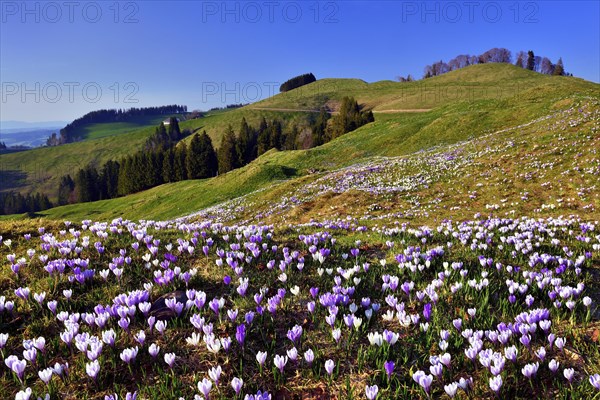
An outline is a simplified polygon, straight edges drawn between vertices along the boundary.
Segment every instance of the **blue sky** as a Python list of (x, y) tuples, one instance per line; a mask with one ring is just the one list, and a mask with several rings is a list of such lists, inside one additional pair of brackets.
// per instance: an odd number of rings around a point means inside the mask
[(459, 54), (479, 54), (493, 47), (505, 47), (515, 52), (530, 49), (555, 61), (562, 56), (567, 71), (588, 80), (600, 83), (600, 2), (514, 1), (433, 2), (409, 1), (302, 1), (298, 2), (270, 1), (227, 2), (217, 1), (115, 1), (42, 2), (3, 1), (1, 5), (0, 52), (0, 79), (2, 83), (0, 119), (30, 121), (71, 120), (98, 108), (123, 108), (170, 104), (185, 104), (191, 109), (205, 109), (230, 103), (249, 102), (272, 95), (281, 82), (295, 75), (312, 71), (318, 78), (332, 77), (359, 78), (369, 82), (396, 78), (400, 74), (422, 77), (424, 65), (440, 59), (447, 60)]

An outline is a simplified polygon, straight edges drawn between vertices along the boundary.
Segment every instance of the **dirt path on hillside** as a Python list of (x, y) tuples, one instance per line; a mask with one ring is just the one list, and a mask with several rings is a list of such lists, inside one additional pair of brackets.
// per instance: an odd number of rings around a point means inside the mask
[(418, 113), (431, 111), (433, 109), (391, 109), (387, 110), (373, 110), (373, 113), (407, 113), (416, 112)]
[[(318, 113), (321, 111), (319, 110), (301, 109), (281, 108), (256, 107), (255, 107), (252, 107), (248, 109), (257, 110), (269, 111), (284, 112), (303, 112)], [(432, 110), (430, 109), (391, 109), (389, 110), (373, 110), (373, 113), (396, 113), (427, 112)], [(330, 114), (337, 114), (337, 112), (330, 112)]]
[(286, 112), (305, 112), (318, 113), (321, 111), (320, 110), (300, 109), (280, 108), (257, 107), (252, 107), (248, 109), (257, 110), (271, 111)]

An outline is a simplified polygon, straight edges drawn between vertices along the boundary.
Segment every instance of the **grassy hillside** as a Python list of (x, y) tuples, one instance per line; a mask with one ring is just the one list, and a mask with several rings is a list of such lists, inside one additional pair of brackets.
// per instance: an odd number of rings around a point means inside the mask
[(268, 156), (257, 162), (213, 179), (203, 180), (192, 180), (163, 185), (146, 191), (120, 198), (90, 203), (83, 203), (54, 208), (40, 214), (48, 218), (55, 219), (69, 218), (76, 219), (86, 215), (91, 218), (110, 219), (129, 214), (132, 218), (145, 219), (169, 218), (182, 215), (243, 195), (263, 187), (268, 184), (287, 179), (295, 175), (295, 170), (271, 162)]
[[(177, 217), (262, 189), (260, 193), (252, 196), (252, 202), (243, 206), (240, 210), (252, 210), (252, 216), (268, 213), (271, 207), (276, 207), (280, 199), (301, 198), (306, 185), (343, 167), (351, 168), (359, 162), (367, 163), (382, 157), (400, 157), (404, 155), (417, 159), (408, 170), (394, 169), (393, 176), (417, 176), (427, 169), (427, 158), (437, 159), (447, 153), (456, 151), (456, 146), (463, 146), (460, 151), (462, 155), (486, 150), (490, 145), (504, 149), (507, 142), (520, 140), (524, 147), (517, 152), (509, 152), (489, 161), (479, 160), (481, 170), (471, 167), (475, 159), (467, 159), (461, 166), (461, 177), (469, 177), (475, 174), (486, 174), (489, 168), (499, 182), (505, 179), (505, 171), (497, 166), (511, 161), (510, 170), (520, 173), (523, 154), (535, 155), (534, 150), (541, 152), (539, 164), (556, 163), (554, 152), (537, 148), (537, 142), (550, 142), (549, 149), (562, 145), (559, 127), (567, 134), (573, 134), (573, 144), (582, 136), (591, 136), (583, 151), (571, 146), (565, 154), (586, 154), (586, 164), (577, 168), (596, 168), (592, 151), (598, 143), (598, 97), (593, 101), (585, 97), (570, 97), (554, 102), (547, 114), (531, 118), (527, 112), (520, 122), (502, 126), (501, 120), (510, 109), (498, 113), (496, 120), (493, 112), (473, 113), (448, 109), (427, 113), (390, 115), (318, 148), (303, 151), (281, 152), (271, 151), (246, 167), (210, 180), (182, 182), (163, 186), (120, 199), (61, 207), (41, 213), (51, 219), (69, 218), (76, 219), (89, 217), (107, 219), (122, 216), (137, 219), (160, 219)], [(443, 179), (444, 185), (438, 191), (419, 194), (410, 192), (408, 196), (424, 196), (427, 201), (437, 201), (439, 193), (456, 192), (448, 198), (445, 213), (449, 210), (457, 196), (457, 205), (468, 195), (462, 189), (472, 186), (467, 181), (458, 184), (456, 175), (439, 175), (436, 179)], [(540, 207), (551, 195), (540, 188), (540, 181), (509, 184), (512, 189), (522, 186), (521, 192), (512, 194), (518, 197), (523, 192), (536, 193), (536, 204)], [(582, 179), (579, 186), (573, 181), (561, 189), (561, 196), (570, 197), (577, 196), (578, 190), (600, 184)], [(594, 196), (591, 208), (581, 208), (587, 204), (580, 203), (576, 210), (582, 213), (593, 213), (599, 207), (598, 198)], [(577, 116), (571, 113), (585, 103), (587, 116), (584, 122), (577, 122)], [(369, 196), (351, 194), (358, 199), (358, 205), (366, 208), (374, 199)], [(465, 214), (487, 211), (478, 203)], [(503, 194), (491, 192), (485, 196), (493, 204), (494, 198)], [(452, 171), (457, 166), (450, 164), (442, 167)], [(399, 203), (411, 204), (409, 200), (397, 199)], [(240, 218), (248, 217), (243, 212), (236, 212)], [(518, 116), (518, 107), (511, 111)], [(395, 204), (389, 198), (384, 203)], [(509, 130), (490, 134), (504, 128)], [(227, 210), (223, 215), (228, 215), (233, 211)], [(304, 216), (315, 215), (306, 212)]]
[[(315, 110), (326, 104), (335, 109), (335, 101), (347, 95), (355, 96), (359, 101), (377, 112), (375, 122), (324, 146), (308, 151), (291, 152), (265, 157), (267, 161), (298, 170), (299, 175), (315, 169), (324, 170), (344, 166), (370, 156), (398, 156), (439, 145), (446, 145), (476, 137), (489, 132), (525, 123), (561, 107), (560, 99), (576, 94), (580, 96), (598, 96), (598, 85), (575, 78), (546, 76), (505, 64), (487, 64), (473, 66), (423, 81), (404, 83), (385, 81), (370, 84), (354, 79), (324, 79), (243, 108), (213, 113), (204, 118), (181, 122), (181, 129), (206, 130), (211, 137), (215, 146), (219, 146), (222, 133), (230, 123), (236, 130), (243, 117), (252, 125), (257, 125), (262, 117), (301, 121), (306, 119), (309, 113), (295, 110)], [(42, 190), (54, 197), (58, 178), (65, 173), (72, 172), (88, 162), (101, 163), (111, 158), (116, 159), (140, 148), (146, 137), (152, 133), (153, 128), (146, 128), (121, 135), (97, 139), (52, 149), (40, 149), (0, 157), (6, 179), (5, 187), (17, 187), (20, 183), (22, 191)], [(156, 215), (174, 216), (197, 209), (192, 200), (189, 205), (173, 207), (168, 211), (156, 211)], [(213, 204), (224, 197), (218, 195), (215, 199), (203, 197), (202, 204)], [(171, 184), (163, 188), (155, 188), (156, 193), (169, 193)], [(98, 137), (105, 133), (97, 126), (92, 133)], [(84, 213), (87, 206), (81, 205), (74, 208)], [(126, 199), (117, 199), (115, 204), (128, 203)], [(235, 191), (249, 192), (252, 188), (242, 188)], [(182, 186), (204, 184), (184, 182)]]
[[(77, 134), (82, 136), (84, 140), (98, 139), (110, 136), (126, 134), (134, 132), (144, 128), (152, 127), (156, 127), (163, 121), (172, 116), (166, 115), (146, 115), (142, 116), (136, 116), (131, 118), (126, 122), (100, 123), (84, 125)], [(176, 117), (178, 115), (172, 115)]]
[[(236, 132), (239, 128), (242, 118), (245, 118), (250, 125), (257, 127), (263, 117), (268, 120), (277, 119), (302, 123), (306, 120), (308, 114), (305, 112), (296, 112), (292, 111), (286, 112), (262, 110), (257, 110), (247, 107), (223, 111), (216, 113), (209, 113), (203, 118), (181, 122), (180, 127), (183, 129), (189, 129), (192, 131), (205, 130), (212, 140), (215, 147), (220, 145), (222, 134), (230, 124)], [(191, 136), (182, 141), (186, 143), (191, 140)]]
[(22, 152), (0, 155), (0, 163), (2, 167), (2, 175), (3, 179), (2, 190), (19, 190), (25, 192), (31, 191), (35, 192), (39, 191), (48, 194), (51, 198), (55, 198), (59, 178), (66, 174), (74, 174), (80, 168), (90, 163), (95, 163), (99, 165), (110, 159), (117, 159), (129, 154), (133, 151), (140, 149), (146, 140), (154, 131), (154, 126), (126, 134), (111, 136), (53, 147), (45, 147)]
[(532, 88), (552, 87), (560, 92), (584, 92), (598, 90), (589, 82), (576, 78), (547, 76), (506, 64), (481, 64), (471, 66), (429, 79), (411, 82), (384, 81), (369, 83), (355, 79), (322, 79), (294, 90), (280, 94), (249, 106), (257, 108), (318, 109), (328, 103), (334, 105), (345, 96), (353, 96), (361, 103), (375, 111), (428, 109), (460, 102), (469, 102), (481, 100), (499, 100), (513, 97)]
[(80, 168), (90, 163), (101, 165), (105, 162), (112, 159), (118, 159), (141, 149), (146, 139), (153, 133), (155, 128), (159, 123), (170, 116), (155, 115), (153, 116), (138, 116), (127, 122), (87, 124), (81, 128), (82, 141), (54, 147), (46, 147), (25, 151), (0, 155), (0, 162), (2, 178), (2, 185), (0, 189), (4, 191), (14, 190), (26, 193), (39, 191), (45, 193), (54, 201), (60, 177), (66, 174), (74, 174)]
[[(10, 154), (0, 154), (0, 160), (2, 183), (0, 190), (26, 193), (39, 191), (47, 194), (53, 201), (56, 197), (59, 178), (67, 173), (73, 175), (80, 168), (90, 163), (100, 165), (109, 160), (117, 160), (142, 149), (145, 140), (153, 133), (156, 126), (167, 117), (164, 116), (147, 116), (130, 122), (91, 124), (85, 127), (86, 140), (56, 147), (47, 147)], [(221, 134), (230, 123), (236, 130), (244, 117), (252, 125), (257, 126), (263, 116), (268, 119), (275, 118), (298, 121), (306, 119), (306, 113), (292, 112), (259, 111), (244, 109), (236, 109), (209, 114), (206, 118), (182, 121), (179, 127), (193, 131), (206, 130), (211, 137), (215, 146), (220, 144)], [(191, 136), (183, 141), (191, 141)]]
[(280, 224), (289, 221), (306, 224), (312, 220), (336, 220), (351, 216), (366, 224), (372, 221), (404, 220), (433, 224), (445, 219), (463, 220), (471, 218), (476, 214), (506, 217), (525, 215), (544, 217), (575, 214), (585, 219), (597, 218), (600, 207), (600, 194), (594, 189), (600, 186), (600, 161), (597, 156), (597, 150), (600, 146), (600, 99), (567, 99), (565, 108), (526, 124), (488, 134), (479, 138), (415, 153), (402, 157), (373, 157), (340, 169), (309, 175), (297, 180), (291, 180), (269, 189), (219, 207), (224, 218), (234, 214), (237, 220), (244, 221)]

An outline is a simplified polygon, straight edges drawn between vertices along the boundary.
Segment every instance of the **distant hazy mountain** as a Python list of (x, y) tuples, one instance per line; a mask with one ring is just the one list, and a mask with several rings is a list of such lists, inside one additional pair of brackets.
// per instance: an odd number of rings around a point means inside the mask
[(0, 142), (4, 142), (8, 147), (15, 146), (37, 147), (45, 145), (47, 138), (54, 132), (58, 133), (69, 122), (61, 121), (51, 121), (35, 122), (15, 121), (0, 121)]
[(61, 128), (65, 127), (68, 123), (67, 121), (51, 121), (33, 122), (19, 121), (7, 120), (5, 121), (0, 121), (0, 131), (19, 129), (36, 130), (34, 129), (47, 128), (52, 129)]
[(0, 142), (4, 142), (8, 147), (17, 146), (38, 147), (46, 144), (47, 138), (54, 132), (58, 132), (61, 128), (56, 128), (52, 129), (48, 128), (33, 129), (22, 128), (20, 129), (16, 129), (0, 130)]

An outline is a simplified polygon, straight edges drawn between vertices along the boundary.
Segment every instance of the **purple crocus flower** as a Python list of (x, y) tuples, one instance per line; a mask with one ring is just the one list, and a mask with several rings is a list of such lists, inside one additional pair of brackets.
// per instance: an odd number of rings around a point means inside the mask
[[(166, 329), (167, 325), (167, 321), (164, 321), (160, 320), (156, 322), (155, 326), (158, 332), (162, 335), (163, 335)], [(149, 320), (150, 322), (150, 319)]]
[(418, 383), (424, 390), (428, 395), (429, 391), (431, 385), (433, 381), (433, 375), (427, 374), (426, 375), (424, 371), (419, 370), (414, 373), (412, 377), (414, 381)]
[(5, 364), (16, 374), (17, 374), (18, 379), (22, 381), (27, 364), (26, 360), (19, 360), (17, 356), (11, 355), (12, 356), (8, 356), (5, 360)]
[(308, 349), (304, 354), (304, 358), (306, 362), (310, 365), (311, 365), (314, 360), (314, 354), (312, 350), (310, 349)]
[(455, 329), (460, 331), (462, 326), (462, 319), (458, 318), (453, 320), (453, 325), (455, 328)]
[(458, 384), (455, 382), (451, 382), (453, 383), (444, 386), (444, 389), (450, 398), (454, 398), (456, 394), (458, 389)]
[(47, 302), (47, 306), (50, 311), (54, 314), (56, 314), (57, 306), (58, 304), (56, 300), (52, 300), (52, 301)]
[(198, 389), (204, 396), (207, 400), (209, 398), (209, 394), (212, 388), (212, 381), (206, 378), (202, 378), (204, 379), (197, 384)]
[(235, 377), (234, 377), (231, 382), (231, 385), (237, 396), (239, 393), (243, 385), (243, 381), (241, 378)]
[(395, 363), (392, 361), (386, 361), (384, 364), (384, 368), (388, 377), (389, 378), (390, 378), (393, 372), (395, 367)]
[(149, 354), (154, 358), (157, 356), (160, 350), (160, 345), (159, 347), (156, 343), (152, 343), (149, 347), (148, 350)]
[(260, 366), (262, 367), (264, 364), (266, 360), (267, 354), (267, 352), (259, 351), (256, 355), (256, 359)]
[(279, 370), (282, 375), (283, 373), (283, 371), (288, 361), (288, 357), (286, 356), (275, 355), (274, 359), (274, 363), (275, 365)]
[(137, 346), (134, 348), (127, 348), (122, 351), (120, 355), (120, 357), (125, 363), (129, 364), (134, 361), (138, 353), (138, 348)]
[(570, 382), (571, 382), (574, 376), (574, 374), (575, 370), (572, 368), (567, 368), (563, 370), (563, 374), (566, 379)]
[(366, 386), (365, 389), (365, 394), (368, 400), (375, 400), (377, 396), (378, 392), (378, 386), (376, 385), (372, 385), (374, 386)]
[(7, 333), (0, 333), (0, 349), (4, 348), (6, 344), (7, 340), (8, 342), (9, 334)]
[(217, 367), (212, 367), (208, 372), (209, 376), (215, 383), (218, 387), (219, 380), (222, 373), (222, 369), (220, 365), (215, 366)]
[(296, 348), (294, 346), (293, 348), (286, 351), (287, 355), (288, 355), (289, 359), (295, 362), (297, 360), (298, 352)]
[(43, 382), (44, 382), (47, 386), (50, 381), (52, 377), (54, 370), (51, 368), (46, 368), (46, 369), (38, 371), (38, 375)]
[(219, 302), (219, 300), (215, 298), (214, 298), (209, 302), (209, 306), (212, 311), (218, 316), (220, 307)]
[(500, 374), (489, 379), (489, 384), (491, 389), (496, 393), (498, 393), (500, 390), (503, 382), (501, 377)]
[(15, 400), (29, 400), (32, 394), (32, 389), (29, 387), (28, 387), (24, 390), (18, 391), (15, 397)]
[(526, 377), (530, 379), (534, 377), (537, 372), (539, 367), (539, 363), (538, 362), (534, 363), (526, 364), (522, 369), (522, 374)]
[(440, 363), (430, 366), (430, 373), (439, 379), (441, 379), (443, 372), (443, 367), (441, 363)]
[(91, 377), (92, 379), (96, 379), (97, 376), (100, 370), (100, 366), (98, 360), (93, 361), (86, 364), (86, 371), (87, 375)]
[(319, 292), (319, 288), (317, 287), (311, 287), (309, 291), (310, 291), (311, 296), (314, 298), (316, 298)]
[(129, 318), (120, 318), (118, 322), (118, 324), (123, 330), (128, 331), (129, 326), (130, 322)]
[(335, 363), (333, 360), (329, 359), (325, 362), (325, 369), (326, 371), (330, 376), (333, 372), (334, 367), (335, 369)]
[(432, 307), (431, 303), (426, 303), (423, 310), (423, 315), (427, 322), (428, 321), (429, 321), (431, 316), (432, 308)]
[(164, 359), (165, 361), (169, 367), (170, 368), (172, 368), (175, 361), (176, 355), (173, 353), (168, 353), (164, 354)]
[(303, 330), (301, 326), (297, 325), (295, 325), (292, 329), (288, 330), (287, 335), (288, 339), (289, 339), (294, 343), (295, 343), (300, 339), (303, 332)]
[(246, 335), (246, 326), (243, 324), (239, 325), (238, 324), (236, 331), (236, 339), (241, 346), (245, 345), (244, 344), (245, 339)]

